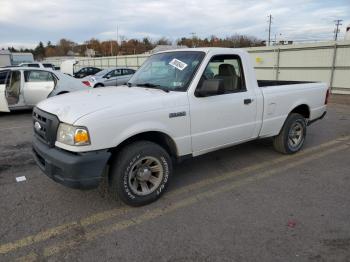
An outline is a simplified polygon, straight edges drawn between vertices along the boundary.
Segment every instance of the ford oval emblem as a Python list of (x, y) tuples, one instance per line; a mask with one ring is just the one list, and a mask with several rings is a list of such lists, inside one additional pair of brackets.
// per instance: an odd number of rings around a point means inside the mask
[(35, 122), (34, 125), (35, 130), (40, 131), (41, 130), (41, 126), (39, 122)]

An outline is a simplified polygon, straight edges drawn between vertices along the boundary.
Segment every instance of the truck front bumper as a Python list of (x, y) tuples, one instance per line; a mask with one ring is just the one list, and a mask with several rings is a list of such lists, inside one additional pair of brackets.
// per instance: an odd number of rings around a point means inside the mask
[(69, 187), (84, 189), (96, 188), (99, 184), (108, 161), (111, 155), (111, 153), (106, 150), (102, 150), (85, 153), (73, 153), (54, 147), (52, 148), (42, 142), (35, 137), (34, 136), (33, 145), (33, 153), (35, 161), (42, 171), (49, 177), (55, 181)]

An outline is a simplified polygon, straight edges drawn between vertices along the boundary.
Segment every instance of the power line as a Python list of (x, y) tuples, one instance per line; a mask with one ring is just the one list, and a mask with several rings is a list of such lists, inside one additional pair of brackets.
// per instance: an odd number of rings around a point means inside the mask
[(335, 25), (336, 27), (334, 31), (335, 37), (334, 35), (334, 40), (337, 41), (338, 35), (339, 31), (340, 33), (339, 26), (343, 24), (340, 23), (344, 20), (338, 19), (333, 21), (337, 23)]

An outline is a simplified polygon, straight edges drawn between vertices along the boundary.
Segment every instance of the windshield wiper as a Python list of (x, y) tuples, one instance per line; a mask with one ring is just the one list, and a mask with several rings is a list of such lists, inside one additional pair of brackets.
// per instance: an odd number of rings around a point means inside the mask
[(142, 83), (140, 84), (136, 84), (136, 86), (140, 87), (144, 87), (158, 89), (165, 91), (163, 92), (168, 92), (170, 91), (166, 88), (156, 84), (148, 83)]

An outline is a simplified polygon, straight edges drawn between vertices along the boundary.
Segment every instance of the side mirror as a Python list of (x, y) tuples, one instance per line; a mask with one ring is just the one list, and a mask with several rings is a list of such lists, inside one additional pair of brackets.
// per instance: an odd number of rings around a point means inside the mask
[(105, 76), (106, 79), (110, 79), (111, 77), (112, 76), (109, 75)]
[(204, 97), (222, 94), (224, 93), (224, 89), (223, 80), (221, 79), (206, 79), (208, 80), (203, 80), (200, 86), (198, 86), (195, 92), (195, 95), (199, 97)]

